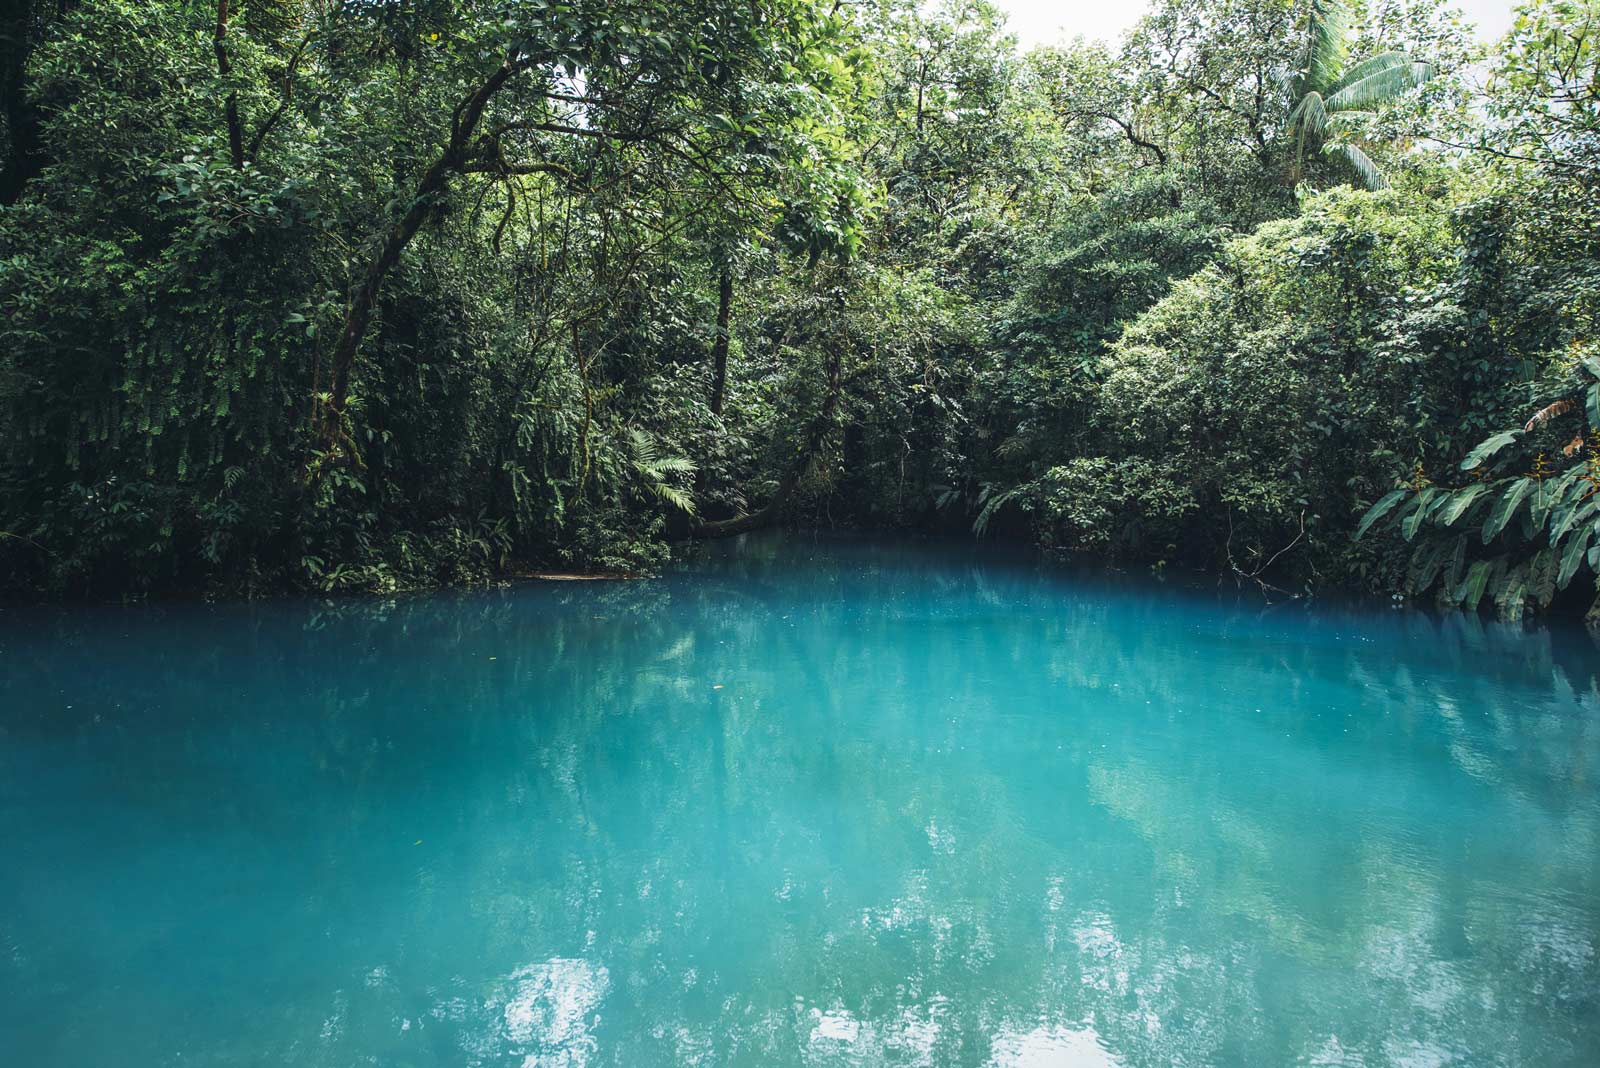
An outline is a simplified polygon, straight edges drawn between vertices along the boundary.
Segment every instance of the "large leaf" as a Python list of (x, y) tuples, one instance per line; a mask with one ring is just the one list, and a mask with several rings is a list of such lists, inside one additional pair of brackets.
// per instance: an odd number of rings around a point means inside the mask
[(1392, 491), (1381, 498), (1368, 510), (1359, 523), (1354, 537), (1358, 540), (1370, 529), (1372, 525), (1389, 513), (1395, 505), (1405, 498), (1412, 491), (1408, 488), (1403, 487)]
[(1519, 435), (1518, 431), (1512, 430), (1496, 434), (1477, 445), (1460, 464), (1461, 470), (1470, 470), (1477, 467), (1504, 448), (1516, 440)]
[(1501, 532), (1508, 524), (1522, 502), (1538, 484), (1536, 479), (1524, 478), (1514, 482), (1493, 508), (1485, 522), (1482, 532), (1482, 540), (1486, 544)]
[(1586, 525), (1574, 533), (1566, 543), (1562, 552), (1560, 565), (1556, 578), (1556, 587), (1564, 589), (1576, 572), (1583, 558), (1594, 530), (1594, 525)]
[(1512, 569), (1502, 577), (1496, 580), (1493, 592), (1493, 599), (1499, 616), (1504, 620), (1513, 621), (1520, 619), (1523, 614), (1529, 579), (1529, 572), (1526, 564)]
[(1589, 387), (1586, 393), (1586, 412), (1591, 432), (1600, 433), (1600, 381)]
[(1449, 565), (1443, 578), (1443, 582), (1446, 590), (1453, 591), (1458, 587), (1461, 581), (1465, 564), (1465, 552), (1467, 541), (1467, 535), (1463, 534), (1456, 538)]
[(1468, 487), (1453, 492), (1447, 501), (1440, 506), (1436, 518), (1445, 526), (1450, 526), (1457, 522), (1473, 503), (1489, 487), (1484, 483), (1477, 483)]
[(1389, 183), (1375, 163), (1359, 147), (1348, 143), (1338, 142), (1324, 145), (1324, 153), (1329, 156), (1344, 159), (1358, 175), (1367, 189), (1375, 191), (1387, 188)]
[(1304, 156), (1308, 139), (1321, 136), (1327, 128), (1327, 114), (1321, 94), (1313, 90), (1308, 92), (1302, 97), (1292, 113), (1290, 119), (1291, 127), (1297, 131), (1297, 151), (1300, 157)]
[(1416, 595), (1425, 591), (1432, 585), (1446, 561), (1446, 557), (1451, 548), (1450, 543), (1442, 539), (1432, 539), (1419, 548), (1413, 555), (1408, 571), (1405, 587), (1410, 594)]
[(1346, 68), (1335, 82), (1327, 88), (1330, 96), (1373, 75), (1399, 67), (1411, 65), (1412, 61), (1405, 52), (1393, 50), (1364, 59)]
[(1341, 80), (1343, 86), (1327, 97), (1326, 106), (1330, 112), (1369, 108), (1389, 102), (1426, 81), (1432, 76), (1431, 68), (1426, 64), (1416, 63), (1403, 53), (1391, 52), (1366, 61), (1355, 68)]
[(1406, 541), (1411, 541), (1430, 511), (1435, 498), (1439, 494), (1436, 489), (1430, 487), (1419, 491), (1415, 508), (1401, 521), (1401, 532)]
[(1577, 500), (1556, 510), (1551, 519), (1550, 544), (1555, 545), (1560, 543), (1568, 531), (1576, 525), (1585, 522), (1600, 509), (1600, 497), (1589, 497)]
[(1552, 515), (1568, 496), (1578, 473), (1576, 468), (1554, 478), (1542, 481), (1535, 494), (1531, 512), (1532, 523), (1536, 529), (1546, 527), (1552, 520)]
[(1313, 0), (1309, 30), (1309, 44), (1305, 75), (1307, 88), (1322, 91), (1336, 83), (1348, 57), (1350, 46), (1351, 15), (1342, 0)]
[(1491, 562), (1479, 560), (1473, 563), (1463, 581), (1455, 592), (1455, 600), (1469, 610), (1476, 608), (1482, 597), (1490, 576)]
[(1528, 567), (1529, 581), (1529, 591), (1540, 608), (1547, 608), (1554, 598), (1556, 591), (1555, 579), (1558, 562), (1555, 554), (1549, 547), (1539, 551), (1530, 562)]

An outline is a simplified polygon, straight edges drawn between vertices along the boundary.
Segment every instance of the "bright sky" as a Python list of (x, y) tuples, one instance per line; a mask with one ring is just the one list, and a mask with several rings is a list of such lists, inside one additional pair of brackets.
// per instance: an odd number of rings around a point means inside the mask
[[(1056, 42), (1080, 34), (1089, 38), (1101, 38), (1114, 43), (1149, 6), (1147, 0), (994, 0), (1009, 15), (1009, 27), (1018, 34), (1022, 48)], [(1495, 39), (1510, 26), (1512, 0), (1456, 0), (1469, 19), (1478, 25), (1481, 37), (1487, 40)]]

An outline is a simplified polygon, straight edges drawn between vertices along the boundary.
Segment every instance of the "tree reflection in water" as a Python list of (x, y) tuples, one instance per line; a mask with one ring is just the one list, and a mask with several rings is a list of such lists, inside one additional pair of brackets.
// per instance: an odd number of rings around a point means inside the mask
[(748, 539), (656, 581), (546, 585), (383, 602), (9, 612), (0, 626), (0, 828), (13, 854), (0, 887), (0, 1027), (30, 1063), (563, 1064), (1582, 1065), (1600, 1052), (1600, 793), (1589, 771), (1600, 750), (1600, 656), (1581, 634), (1411, 613), (1292, 609), (1050, 570), (978, 550)]

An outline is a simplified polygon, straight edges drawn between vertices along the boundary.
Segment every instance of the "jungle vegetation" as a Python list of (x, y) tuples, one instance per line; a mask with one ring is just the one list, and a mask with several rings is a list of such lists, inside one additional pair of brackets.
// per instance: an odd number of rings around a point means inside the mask
[(1020, 54), (994, 6), (972, 0), (18, 0), (0, 31), (0, 570), (9, 591), (110, 597), (155, 592), (379, 591), (478, 580), (526, 566), (649, 572), (684, 542), (778, 524), (1011, 536), (1140, 567), (1199, 568), (1269, 592), (1354, 587), (1518, 616), (1559, 605), (1600, 617), (1600, 3), (1530, 0), (1505, 39), (1485, 48), (1445, 0), (1161, 0), (1116, 47), (1082, 40)]

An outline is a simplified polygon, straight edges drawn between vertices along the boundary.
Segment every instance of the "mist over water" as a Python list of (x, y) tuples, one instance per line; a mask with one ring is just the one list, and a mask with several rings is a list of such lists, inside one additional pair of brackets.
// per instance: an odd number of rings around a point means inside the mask
[(555, 583), (389, 601), (5, 610), (0, 624), (0, 1060), (21, 1065), (648, 1065), (1593, 1066), (1600, 1056), (1600, 653), (1581, 632), (1369, 609), (1282, 607), (1044, 568), (985, 549), (789, 539), (724, 544), (660, 579), (627, 584)]

